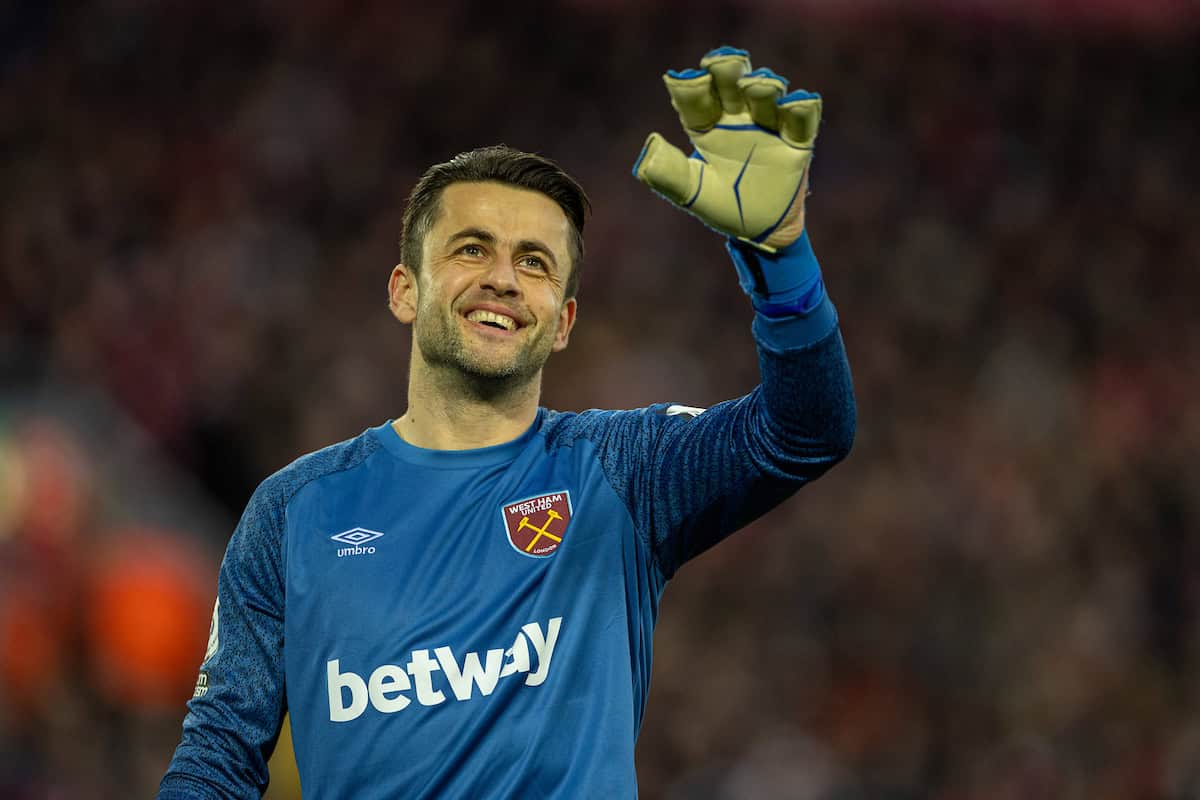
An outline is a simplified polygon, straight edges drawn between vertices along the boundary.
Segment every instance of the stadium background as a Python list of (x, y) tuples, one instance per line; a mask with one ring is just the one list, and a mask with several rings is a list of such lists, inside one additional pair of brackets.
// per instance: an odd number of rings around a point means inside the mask
[[(829, 799), (1184, 798), (1200, 796), (1200, 558), (1200, 324), (1197, 4), (1188, 0), (1056, 0), (662, 3), (604, 0), (552, 3), (100, 0), (6, 3), (0, 35), (0, 797), (149, 797), (169, 757), (204, 645), (218, 557), (254, 484), (295, 457), (403, 412), (408, 336), (384, 307), (404, 197), (422, 168), (466, 148), (499, 141), (551, 155), (582, 180), (594, 203), (576, 336), (546, 370), (545, 404), (565, 409), (635, 406), (663, 399), (703, 406), (746, 391), (756, 382), (747, 308), (717, 238), (640, 187), (628, 173), (645, 133), (656, 128), (683, 143), (658, 76), (721, 43), (735, 44), (827, 99), (808, 220), (850, 351), (859, 401), (859, 437), (850, 460), (769, 517), (684, 569), (665, 595), (649, 709), (637, 755), (643, 796), (651, 800), (761, 798)], [(271, 798), (297, 797), (284, 743)]]

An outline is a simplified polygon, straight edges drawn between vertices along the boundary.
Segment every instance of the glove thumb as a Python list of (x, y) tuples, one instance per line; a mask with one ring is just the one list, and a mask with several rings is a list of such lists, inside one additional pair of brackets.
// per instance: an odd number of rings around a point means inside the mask
[(687, 156), (658, 133), (650, 133), (633, 168), (633, 173), (636, 178), (675, 204), (686, 207), (693, 199), (699, 184), (700, 162)]

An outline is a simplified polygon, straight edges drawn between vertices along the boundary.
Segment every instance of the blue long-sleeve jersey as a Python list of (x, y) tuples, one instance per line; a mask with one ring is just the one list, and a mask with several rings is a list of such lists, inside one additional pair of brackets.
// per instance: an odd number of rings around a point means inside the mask
[(388, 423), (304, 457), (264, 481), (251, 499), (223, 558), (209, 647), (179, 745), (160, 789), (160, 799), (258, 797), (268, 781), (267, 761), (288, 711), (304, 798), (635, 798), (634, 748), (651, 676), (651, 639), (664, 586), (681, 564), (771, 508), (846, 455), (854, 434), (854, 406), (849, 371), (832, 307), (828, 301), (806, 318), (754, 320), (762, 382), (751, 394), (698, 412), (662, 404), (636, 410), (562, 413), (542, 409), (523, 436), (506, 444), (469, 451), (431, 451), (406, 444)]

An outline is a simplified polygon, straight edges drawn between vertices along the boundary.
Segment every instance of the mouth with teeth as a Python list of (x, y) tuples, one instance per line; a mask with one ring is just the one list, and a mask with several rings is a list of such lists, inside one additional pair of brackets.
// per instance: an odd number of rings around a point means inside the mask
[(515, 318), (493, 311), (482, 309), (474, 309), (464, 316), (467, 320), (480, 325), (500, 331), (512, 332), (523, 326)]

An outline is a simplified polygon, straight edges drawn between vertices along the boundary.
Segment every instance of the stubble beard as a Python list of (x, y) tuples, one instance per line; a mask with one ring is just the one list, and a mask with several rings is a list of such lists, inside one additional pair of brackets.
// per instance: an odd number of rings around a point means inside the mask
[(445, 382), (452, 388), (474, 397), (488, 399), (524, 388), (537, 378), (552, 350), (553, 330), (545, 329), (537, 332), (512, 351), (511, 346), (501, 345), (512, 354), (490, 358), (484, 351), (487, 346), (484, 342), (469, 342), (454, 311), (424, 308), (414, 323), (414, 335), (424, 361)]

